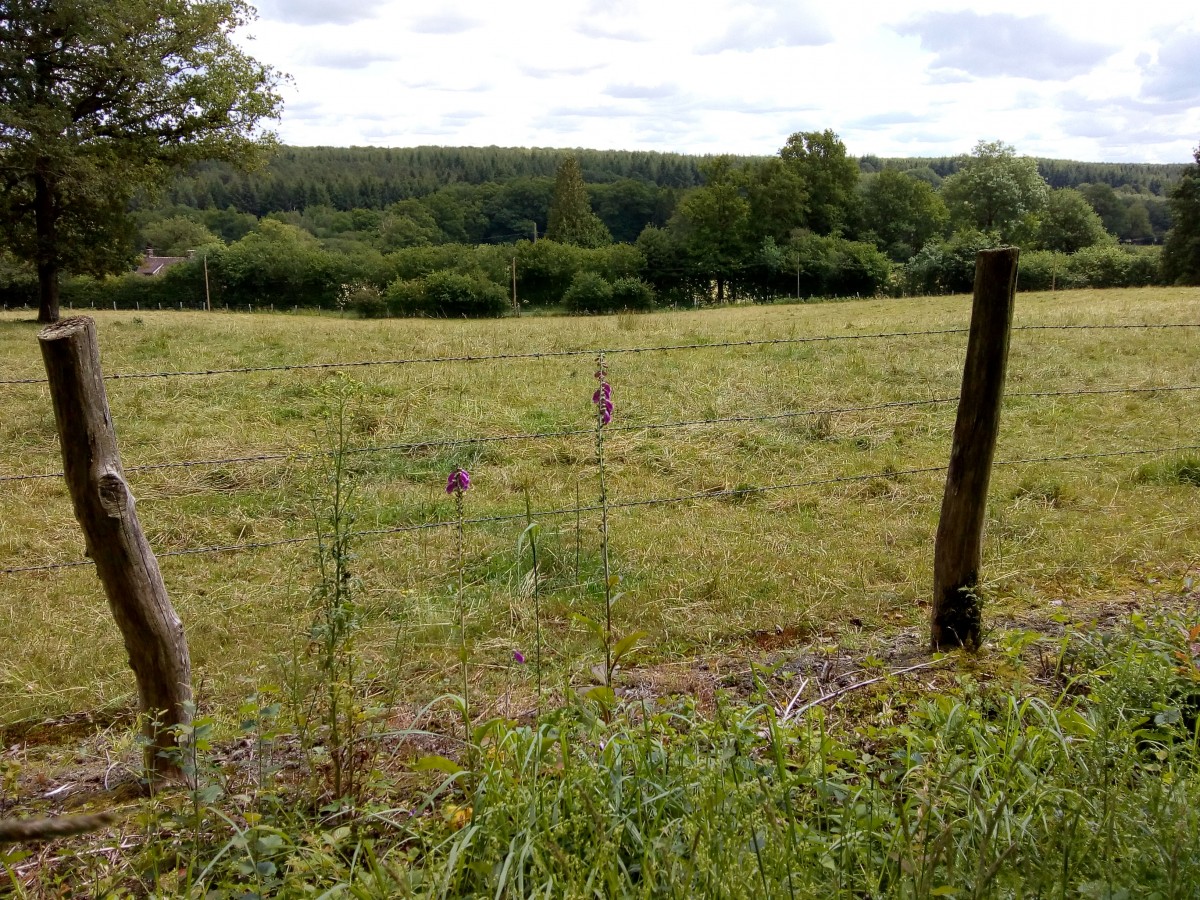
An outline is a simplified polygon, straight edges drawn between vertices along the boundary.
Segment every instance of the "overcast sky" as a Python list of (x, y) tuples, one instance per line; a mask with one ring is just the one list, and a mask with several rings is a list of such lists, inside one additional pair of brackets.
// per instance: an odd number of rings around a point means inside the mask
[(691, 153), (773, 154), (793, 131), (834, 129), (854, 155), (933, 156), (968, 152), (978, 139), (1003, 139), (1027, 155), (1095, 161), (1188, 162), (1200, 138), (1200, 2), (1183, 0), (1117, 4), (1108, 0), (978, 0), (967, 5), (944, 0), (495, 0), (261, 0), (250, 49), (256, 57), (291, 75), (279, 135), (287, 144), (350, 146), (483, 145), (636, 149)]

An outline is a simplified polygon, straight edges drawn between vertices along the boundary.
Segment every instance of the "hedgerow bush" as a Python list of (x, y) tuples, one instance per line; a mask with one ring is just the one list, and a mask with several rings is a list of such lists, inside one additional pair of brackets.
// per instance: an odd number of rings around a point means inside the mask
[(508, 307), (508, 299), (504, 288), (479, 273), (469, 275), (443, 270), (415, 279), (398, 279), (389, 285), (386, 292), (387, 307), (394, 314), (403, 316), (458, 317), (494, 317), (502, 315)]
[(593, 272), (579, 272), (573, 278), (563, 297), (564, 304), (569, 311), (581, 313), (602, 313), (612, 311), (614, 300), (613, 285), (601, 276)]
[(612, 309), (617, 310), (644, 310), (652, 308), (655, 304), (654, 288), (639, 278), (633, 277), (617, 278), (612, 284)]

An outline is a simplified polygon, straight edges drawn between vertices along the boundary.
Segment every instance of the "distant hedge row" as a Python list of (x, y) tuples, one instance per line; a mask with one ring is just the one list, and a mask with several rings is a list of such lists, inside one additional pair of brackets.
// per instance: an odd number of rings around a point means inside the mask
[[(329, 253), (312, 244), (264, 239), (213, 248), (207, 255), (208, 291), (213, 307), (346, 308), (365, 316), (489, 317), (503, 315), (512, 308), (512, 268), (515, 259), (518, 298), (522, 306), (559, 307), (571, 312), (603, 313), (648, 309), (659, 304), (690, 304), (713, 300), (713, 283), (685, 258), (663, 256), (667, 249), (645, 242), (584, 249), (545, 240), (519, 243), (513, 247), (444, 245), (351, 256)], [(964, 232), (928, 245), (905, 265), (892, 264), (871, 245), (829, 236), (804, 235), (787, 252), (768, 243), (753, 262), (726, 283), (726, 297), (765, 303), (779, 298), (963, 293), (972, 290), (976, 252), (993, 244), (983, 233)], [(1030, 250), (1021, 254), (1019, 286), (1024, 290), (1144, 286), (1162, 283), (1159, 248), (1109, 245), (1085, 248), (1073, 254)], [(205, 259), (199, 255), (157, 277), (130, 275), (99, 280), (81, 277), (66, 279), (61, 287), (64, 308), (202, 308), (205, 303)], [(37, 306), (37, 282), (28, 272), (0, 268), (0, 302), (10, 306)]]

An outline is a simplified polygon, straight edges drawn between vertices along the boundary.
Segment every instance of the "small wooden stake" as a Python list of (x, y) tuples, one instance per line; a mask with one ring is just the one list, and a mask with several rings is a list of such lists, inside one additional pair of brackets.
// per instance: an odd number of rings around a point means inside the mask
[(166, 777), (184, 777), (175, 755), (163, 753), (177, 749), (174, 728), (191, 724), (191, 684), (190, 659), (182, 623), (171, 605), (157, 562), (140, 526), (133, 497), (124, 476), (101, 372), (95, 320), (82, 316), (65, 319), (44, 329), (38, 337), (49, 383), (63, 458), (65, 479), (86, 544), (124, 642), (137, 683), (148, 743), (145, 753), (146, 772), (151, 781)]
[(981, 612), (977, 592), (988, 487), (998, 432), (1013, 312), (1019, 251), (1015, 247), (981, 251), (977, 256), (972, 316), (952, 448), (935, 546), (934, 585), (931, 624), (931, 646), (936, 650), (951, 647), (979, 648), (981, 632)]

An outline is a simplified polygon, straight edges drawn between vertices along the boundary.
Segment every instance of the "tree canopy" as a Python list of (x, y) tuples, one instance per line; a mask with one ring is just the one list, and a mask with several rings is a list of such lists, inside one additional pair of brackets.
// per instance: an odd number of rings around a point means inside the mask
[(553, 197), (550, 203), (546, 236), (553, 240), (583, 247), (597, 247), (611, 242), (611, 236), (607, 228), (592, 210), (583, 177), (576, 159), (572, 155), (563, 161), (556, 174)]
[(999, 141), (989, 142), (980, 140), (959, 172), (945, 178), (941, 187), (941, 194), (952, 220), (957, 226), (998, 233), (1002, 240), (1013, 241), (1028, 215), (1038, 213), (1046, 202), (1048, 187), (1033, 158), (1017, 156), (1014, 147)]
[(200, 159), (221, 159), (245, 166), (259, 160), (273, 138), (258, 131), (258, 123), (279, 113), (278, 74), (250, 57), (233, 41), (233, 31), (247, 23), (254, 10), (239, 0), (0, 0), (0, 174), (4, 189), (0, 204), (0, 232), (15, 255), (36, 265), (40, 292), (39, 321), (55, 321), (58, 316), (58, 282), (60, 271), (114, 271), (129, 261), (129, 207), (136, 191), (158, 186), (167, 174)]
[(1163, 252), (1163, 273), (1169, 281), (1186, 284), (1200, 284), (1200, 146), (1194, 153), (1196, 164), (1188, 169), (1172, 193), (1170, 199), (1174, 225), (1168, 235)]

